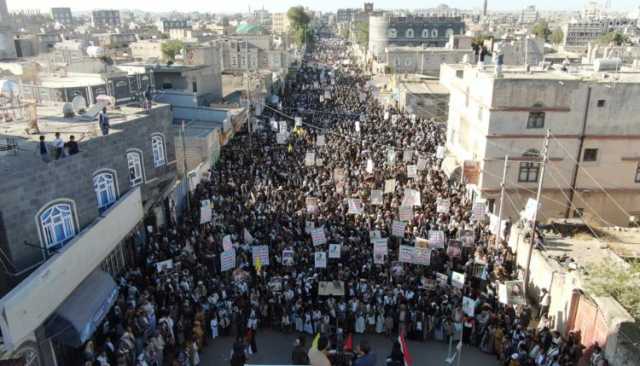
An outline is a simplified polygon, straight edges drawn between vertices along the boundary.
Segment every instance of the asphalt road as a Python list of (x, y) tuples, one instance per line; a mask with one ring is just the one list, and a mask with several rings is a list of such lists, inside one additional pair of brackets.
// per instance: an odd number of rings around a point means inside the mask
[[(249, 360), (248, 365), (290, 365), (291, 352), (296, 333), (285, 334), (270, 330), (263, 330), (258, 332), (256, 340), (257, 340), (258, 353), (253, 355)], [(409, 350), (414, 362), (414, 366), (438, 366), (445, 365), (448, 349), (448, 344), (434, 341), (422, 342), (408, 341)], [(220, 337), (213, 341), (210, 341), (201, 354), (201, 366), (224, 366), (228, 365), (234, 337)], [(386, 357), (391, 353), (392, 339), (383, 336), (373, 335), (366, 335), (362, 336), (356, 335), (354, 339), (354, 347), (362, 337), (366, 338), (377, 356), (377, 366), (384, 366)], [(462, 356), (460, 366), (495, 366), (499, 365), (495, 356), (482, 353), (477, 348), (465, 346), (462, 351)], [(307, 336), (307, 345), (311, 345), (311, 336)]]

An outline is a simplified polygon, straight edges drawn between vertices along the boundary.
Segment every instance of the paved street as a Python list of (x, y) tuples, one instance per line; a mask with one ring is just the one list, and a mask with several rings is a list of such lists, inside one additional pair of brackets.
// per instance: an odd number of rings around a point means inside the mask
[[(285, 365), (290, 364), (290, 356), (296, 334), (284, 334), (269, 330), (259, 331), (257, 338), (257, 345), (259, 352), (249, 360), (251, 365)], [(443, 365), (447, 354), (447, 345), (439, 342), (433, 342), (421, 343), (409, 341), (409, 349), (414, 362), (414, 366), (422, 366)], [(229, 364), (230, 353), (234, 337), (223, 337), (217, 339), (202, 351), (202, 366), (221, 366)], [(495, 356), (484, 354), (474, 347), (464, 347), (461, 366), (498, 366)], [(391, 339), (386, 337), (374, 335), (366, 336), (378, 358), (377, 365), (384, 366), (385, 357), (390, 353), (392, 345)], [(354, 340), (354, 346), (358, 344), (362, 336), (356, 336)], [(310, 335), (307, 339), (307, 346), (311, 343)]]

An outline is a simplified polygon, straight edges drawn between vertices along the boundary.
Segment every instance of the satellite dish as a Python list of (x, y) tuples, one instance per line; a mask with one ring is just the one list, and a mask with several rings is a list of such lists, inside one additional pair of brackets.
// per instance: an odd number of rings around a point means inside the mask
[(85, 99), (82, 95), (78, 95), (73, 98), (71, 103), (73, 108), (73, 111), (77, 114), (83, 114), (86, 109), (87, 104)]

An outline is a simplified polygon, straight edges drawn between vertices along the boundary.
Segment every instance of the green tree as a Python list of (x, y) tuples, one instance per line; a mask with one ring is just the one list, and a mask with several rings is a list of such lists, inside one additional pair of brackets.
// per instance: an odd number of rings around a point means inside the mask
[(552, 32), (551, 31), (547, 22), (548, 21), (542, 20), (534, 25), (532, 32), (535, 36), (543, 39), (547, 41)]
[(556, 28), (551, 34), (549, 40), (550, 40), (552, 44), (558, 45), (558, 44), (562, 43), (562, 42), (564, 38), (564, 34), (561, 28)]
[(640, 286), (640, 263), (631, 264), (629, 268), (624, 267), (619, 264), (609, 260), (596, 265), (587, 266), (586, 286), (589, 291), (597, 296), (611, 296), (617, 301), (636, 319), (640, 319), (640, 291), (637, 290)]
[(367, 22), (361, 21), (359, 21), (355, 23), (353, 28), (355, 33), (355, 38), (357, 43), (362, 46), (366, 46), (368, 45), (369, 37), (369, 27)]
[(175, 56), (184, 48), (184, 44), (182, 41), (178, 40), (169, 40), (163, 43), (162, 42), (161, 50), (163, 54), (168, 60), (173, 61), (175, 60)]
[(619, 46), (626, 44), (631, 44), (629, 37), (622, 33), (617, 31), (615, 32), (609, 32), (599, 37), (598, 42), (599, 43), (604, 45), (608, 45), (613, 44)]
[(291, 34), (296, 45), (300, 46), (305, 43), (309, 44), (313, 43), (313, 30), (309, 25), (311, 21), (311, 17), (305, 12), (303, 6), (297, 6), (289, 8), (287, 15), (290, 24)]

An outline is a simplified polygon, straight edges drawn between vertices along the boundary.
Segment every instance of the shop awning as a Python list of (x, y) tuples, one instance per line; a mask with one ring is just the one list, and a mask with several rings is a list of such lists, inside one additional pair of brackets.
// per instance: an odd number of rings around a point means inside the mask
[(117, 299), (118, 293), (118, 287), (112, 277), (107, 273), (101, 270), (96, 270), (83, 281), (51, 316), (45, 324), (45, 331), (46, 337), (51, 337), (54, 341), (74, 347), (78, 347), (85, 343), (93, 334)]

